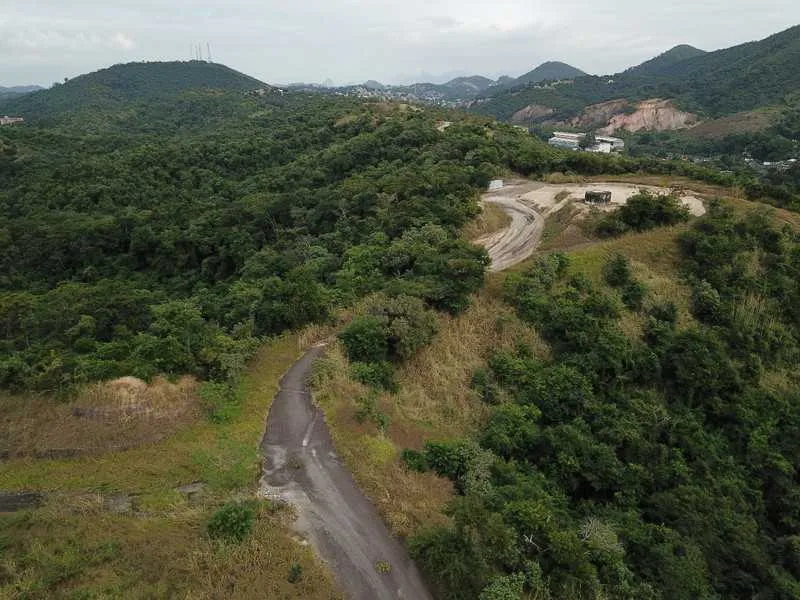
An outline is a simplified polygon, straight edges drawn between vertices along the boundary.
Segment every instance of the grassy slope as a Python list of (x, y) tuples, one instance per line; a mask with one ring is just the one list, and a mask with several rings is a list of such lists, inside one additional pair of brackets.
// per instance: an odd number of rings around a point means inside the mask
[[(307, 548), (292, 540), (288, 529), (289, 513), (262, 507), (252, 536), (239, 547), (212, 544), (205, 533), (205, 523), (217, 505), (234, 498), (251, 496), (261, 474), (257, 448), (263, 432), (264, 421), (281, 375), (298, 356), (298, 336), (285, 336), (265, 346), (253, 362), (241, 385), (244, 409), (231, 425), (198, 424), (160, 443), (125, 452), (64, 461), (23, 459), (0, 463), (0, 490), (40, 490), (52, 493), (46, 506), (37, 511), (0, 516), (0, 554), (7, 563), (0, 567), (0, 598), (20, 597), (27, 589), (31, 598), (68, 597), (79, 589), (104, 597), (138, 598), (143, 597), (250, 598), (256, 588), (268, 598), (336, 598), (331, 578)], [(102, 510), (102, 495), (114, 492), (133, 494), (135, 513), (113, 514)], [(208, 483), (208, 491), (199, 503), (190, 503), (174, 488), (198, 480)], [(285, 579), (293, 562), (302, 564), (304, 577), (294, 586)]]
[[(359, 424), (355, 418), (358, 398), (367, 396), (367, 388), (349, 379), (347, 363), (340, 350), (334, 346), (319, 370), (316, 385), (317, 399), (324, 408), (339, 452), (362, 488), (375, 504), (394, 532), (405, 537), (444, 519), (441, 510), (453, 494), (450, 482), (431, 475), (408, 472), (401, 464), (400, 453), (403, 448), (420, 448), (425, 440), (453, 439), (471, 435), (479, 428), (486, 414), (485, 407), (470, 388), (470, 381), (475, 369), (483, 365), (490, 352), (514, 346), (520, 341), (527, 342), (542, 359), (548, 357), (549, 349), (532, 328), (522, 323), (502, 300), (503, 272), (489, 275), (485, 288), (473, 298), (473, 305), (461, 316), (441, 318), (439, 332), (434, 342), (397, 371), (400, 390), (397, 395), (381, 394), (379, 409), (391, 419), (384, 434), (372, 423)], [(679, 309), (678, 329), (690, 328), (695, 322), (689, 311), (690, 290), (681, 279), (677, 269), (678, 253), (677, 236), (690, 225), (684, 224), (581, 246), (569, 252), (571, 272), (584, 274), (606, 294), (618, 296), (602, 279), (602, 268), (608, 258), (619, 252), (630, 260), (634, 276), (648, 287), (648, 302), (673, 301)], [(619, 325), (628, 336), (641, 336), (644, 317), (624, 310)], [(708, 196), (726, 197), (730, 191), (683, 179), (683, 184)], [(800, 215), (770, 208), (775, 219), (800, 228)], [(763, 205), (735, 198), (726, 198), (726, 202), (739, 211), (748, 211)], [(766, 380), (783, 381), (781, 373), (766, 373)], [(639, 177), (637, 183), (663, 185), (663, 182)], [(511, 270), (522, 270), (533, 265), (534, 257)], [(558, 244), (554, 242), (547, 251), (558, 250)], [(572, 247), (568, 238), (564, 246)]]

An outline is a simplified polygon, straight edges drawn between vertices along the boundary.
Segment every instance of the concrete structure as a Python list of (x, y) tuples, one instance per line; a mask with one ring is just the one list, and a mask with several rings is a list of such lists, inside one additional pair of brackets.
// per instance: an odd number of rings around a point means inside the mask
[(584, 200), (586, 204), (610, 204), (612, 197), (612, 191), (586, 191)]
[(502, 179), (498, 179), (496, 180), (492, 180), (489, 185), (489, 191), (497, 191), (503, 189), (504, 185), (504, 181)]
[(16, 124), (24, 122), (24, 118), (18, 117), (14, 117), (4, 116), (0, 118), (0, 125), (9, 125)]

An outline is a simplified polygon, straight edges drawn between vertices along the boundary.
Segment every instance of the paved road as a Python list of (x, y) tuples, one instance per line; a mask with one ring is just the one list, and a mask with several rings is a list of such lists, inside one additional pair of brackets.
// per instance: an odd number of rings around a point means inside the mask
[[(261, 488), (264, 496), (285, 501), (294, 506), (298, 516), (294, 527), (329, 565), (341, 587), (352, 600), (428, 600), (432, 598), (403, 545), (392, 537), (374, 507), (358, 488), (349, 472), (337, 456), (321, 409), (313, 405), (306, 381), (313, 362), (323, 351), (323, 347), (314, 347), (295, 363), (282, 379), (267, 420), (267, 428), (261, 447), (265, 460)], [(391, 572), (379, 573), (375, 565), (381, 561), (391, 565)]]

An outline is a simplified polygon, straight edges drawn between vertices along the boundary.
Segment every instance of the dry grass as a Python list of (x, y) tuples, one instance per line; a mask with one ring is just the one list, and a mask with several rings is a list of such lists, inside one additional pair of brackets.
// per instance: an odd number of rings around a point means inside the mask
[[(133, 516), (108, 513), (90, 506), (78, 511), (52, 503), (34, 513), (2, 517), (5, 532), (11, 544), (6, 555), (5, 575), (0, 581), (0, 598), (64, 598), (87, 597), (110, 598), (193, 598), (202, 599), (263, 597), (331, 599), (340, 598), (329, 575), (310, 550), (292, 539), (287, 532), (287, 513), (275, 512), (266, 506), (260, 508), (251, 536), (238, 546), (212, 542), (205, 533), (205, 525), (213, 507), (189, 508), (181, 506), (166, 516)], [(296, 584), (289, 584), (287, 577), (292, 563), (301, 564), (304, 577)]]
[(408, 472), (398, 457), (403, 448), (420, 448), (425, 440), (458, 438), (473, 434), (486, 416), (486, 409), (469, 386), (475, 369), (482, 366), (491, 351), (525, 342), (544, 355), (548, 351), (534, 331), (520, 322), (511, 309), (499, 300), (492, 283), (473, 299), (473, 305), (459, 317), (440, 317), (440, 330), (435, 340), (396, 371), (401, 390), (397, 395), (381, 394), (379, 409), (390, 418), (390, 424), (385, 433), (380, 433), (374, 424), (356, 422), (357, 398), (368, 395), (367, 388), (349, 379), (347, 362), (337, 345), (332, 346), (320, 366), (315, 386), (315, 398), (325, 410), (337, 450), (366, 494), (373, 502), (394, 533), (403, 536), (412, 535), (424, 526), (443, 522), (441, 510), (452, 496), (452, 485), (447, 481), (433, 475)]
[[(116, 598), (251, 598), (255, 594), (270, 598), (308, 598), (331, 599), (339, 597), (326, 570), (307, 548), (289, 534), (288, 514), (261, 509), (251, 537), (238, 547), (210, 542), (205, 532), (205, 523), (218, 505), (233, 498), (251, 497), (261, 473), (257, 449), (264, 429), (264, 421), (281, 376), (298, 356), (299, 336), (290, 334), (266, 345), (253, 360), (239, 390), (243, 399), (242, 413), (229, 425), (214, 425), (200, 420), (163, 441), (131, 450), (69, 460), (14, 459), (0, 463), (0, 490), (38, 490), (50, 493), (48, 504), (34, 512), (0, 516), (6, 550), (0, 572), (0, 598), (16, 598), (27, 592), (30, 598), (89, 597)], [(115, 514), (102, 511), (102, 497), (115, 491), (127, 492), (135, 499), (133, 513)], [(207, 483), (206, 495), (198, 502), (191, 502), (174, 488), (198, 479)], [(303, 566), (303, 578), (295, 585), (287, 582), (289, 567), (295, 562)], [(130, 381), (134, 398), (142, 387)], [(88, 391), (90, 396), (104, 391), (100, 388)]]
[(116, 380), (92, 384), (84, 388), (72, 403), (60, 403), (53, 398), (11, 396), (0, 399), (0, 414), (2, 418), (0, 452), (13, 457), (26, 456), (70, 456), (82, 454), (95, 454), (132, 448), (164, 439), (197, 420), (200, 415), (199, 403), (195, 394), (196, 382), (192, 377), (185, 377), (174, 383), (159, 377), (149, 384), (132, 377), (124, 377)]
[(462, 237), (467, 240), (472, 241), (499, 231), (509, 226), (511, 222), (511, 218), (503, 209), (496, 205), (491, 203), (486, 203), (482, 205), (481, 214), (465, 226), (462, 232)]
[[(587, 182), (587, 177), (580, 175), (568, 175), (558, 172), (547, 174), (542, 180), (549, 184), (581, 184)], [(605, 179), (604, 181), (609, 181), (609, 179)]]

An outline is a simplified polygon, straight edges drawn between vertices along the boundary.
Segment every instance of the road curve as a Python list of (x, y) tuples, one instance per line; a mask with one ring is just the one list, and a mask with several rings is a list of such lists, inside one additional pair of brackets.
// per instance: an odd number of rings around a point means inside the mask
[(524, 260), (533, 254), (541, 239), (544, 229), (544, 217), (532, 208), (524, 204), (512, 196), (499, 195), (485, 197), (484, 202), (492, 203), (501, 207), (511, 218), (511, 222), (508, 227), (497, 232), (479, 239), (474, 242), (487, 248), (491, 260), (490, 271), (495, 272), (504, 270)]
[[(321, 409), (313, 404), (307, 381), (313, 362), (325, 350), (320, 345), (310, 350), (292, 366), (282, 379), (268, 416), (266, 431), (261, 446), (264, 462), (261, 491), (265, 497), (284, 501), (294, 506), (298, 517), (294, 525), (297, 532), (308, 540), (323, 560), (327, 562), (345, 593), (353, 600), (431, 600), (431, 596), (404, 546), (391, 535), (374, 507), (357, 486), (351, 475), (335, 453), (334, 446)], [(380, 563), (388, 564), (391, 570), (383, 574), (375, 567)]]

